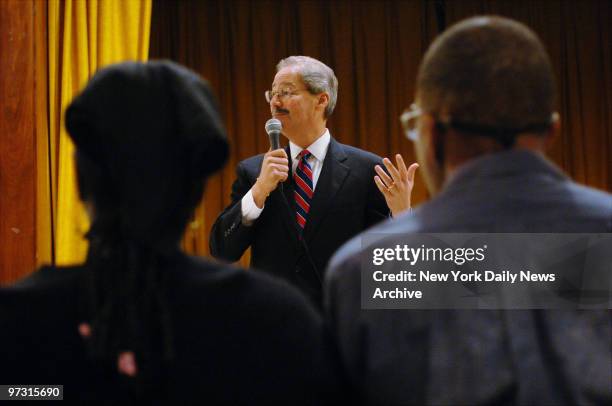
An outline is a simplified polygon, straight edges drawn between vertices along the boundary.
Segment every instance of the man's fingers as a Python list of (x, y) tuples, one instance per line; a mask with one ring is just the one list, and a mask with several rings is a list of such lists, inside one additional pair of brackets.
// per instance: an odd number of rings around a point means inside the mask
[(273, 164), (272, 166), (271, 164), (271, 170), (270, 174), (275, 181), (281, 180), (279, 181), (284, 181), (288, 176), (288, 168), (285, 166), (281, 166)]
[(374, 179), (375, 183), (377, 186), (380, 192), (386, 197), (390, 195), (390, 191), (388, 189), (384, 184), (382, 180), (381, 180), (379, 176), (375, 176)]
[(378, 174), (385, 187), (389, 186), (393, 183), (393, 179), (378, 165), (376, 165), (375, 168), (376, 173)]
[(288, 158), (287, 154), (285, 150), (281, 148), (278, 149), (267, 152), (269, 153), (265, 154), (272, 157), (276, 157), (288, 159)]
[(395, 166), (393, 165), (392, 161), (387, 158), (383, 158), (383, 163), (387, 169), (392, 178), (394, 182), (401, 182), (401, 176), (399, 172)]
[(274, 170), (276, 170), (284, 172), (288, 172), (289, 170), (288, 165), (279, 164), (275, 163), (271, 163), (269, 166)]
[(271, 175), (273, 176), (277, 176), (277, 174), (281, 174), (281, 173), (286, 175), (289, 171), (288, 165), (284, 165), (272, 163), (268, 165), (268, 170), (263, 171), (262, 174), (263, 177), (266, 178)]
[(285, 171), (275, 170), (273, 173), (275, 177), (281, 179), (281, 180), (285, 180), (288, 176), (288, 173)]
[(267, 158), (267, 160), (270, 164), (271, 163), (279, 164), (288, 166), (288, 162), (289, 163), (288, 159), (279, 157), (273, 157), (271, 156)]
[(396, 159), (397, 167), (402, 178), (402, 180), (406, 180), (407, 174), (407, 168), (401, 154), (396, 154)]
[(407, 177), (409, 181), (409, 182), (413, 183), (416, 171), (419, 167), (419, 164), (417, 163), (413, 163), (409, 168)]

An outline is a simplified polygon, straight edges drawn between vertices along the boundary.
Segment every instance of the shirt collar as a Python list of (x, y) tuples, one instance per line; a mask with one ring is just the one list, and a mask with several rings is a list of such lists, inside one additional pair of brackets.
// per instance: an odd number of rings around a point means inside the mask
[[(325, 132), (314, 142), (306, 148), (318, 161), (322, 162), (324, 159), (328, 149), (330, 143), (331, 137), (329, 130), (326, 128)], [(303, 149), (292, 142), (289, 143), (291, 156), (293, 161), (297, 160), (298, 155), (300, 154)]]

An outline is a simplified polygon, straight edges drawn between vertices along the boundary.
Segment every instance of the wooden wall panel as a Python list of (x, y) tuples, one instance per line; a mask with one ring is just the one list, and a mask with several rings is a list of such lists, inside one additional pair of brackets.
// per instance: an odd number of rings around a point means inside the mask
[(35, 181), (35, 151), (34, 46), (34, 2), (30, 0), (1, 0), (0, 5), (0, 283), (5, 283), (31, 272), (35, 266), (35, 198), (36, 194)]

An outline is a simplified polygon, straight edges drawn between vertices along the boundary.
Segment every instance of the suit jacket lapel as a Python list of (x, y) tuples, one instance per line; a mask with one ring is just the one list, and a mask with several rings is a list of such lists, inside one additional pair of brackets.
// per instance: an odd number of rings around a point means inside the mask
[(329, 148), (325, 158), (320, 176), (316, 185), (307, 222), (304, 231), (304, 237), (307, 242), (312, 238), (321, 222), (329, 212), (329, 208), (338, 192), (340, 190), (351, 169), (343, 163), (347, 157), (341, 145), (331, 137)]

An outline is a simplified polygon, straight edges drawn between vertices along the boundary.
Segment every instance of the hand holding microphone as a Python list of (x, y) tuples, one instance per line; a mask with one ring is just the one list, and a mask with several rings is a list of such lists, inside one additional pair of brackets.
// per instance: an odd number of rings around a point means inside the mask
[(280, 121), (276, 119), (271, 119), (266, 122), (265, 129), (269, 136), (271, 148), (264, 156), (259, 176), (252, 189), (253, 198), (258, 207), (262, 208), (268, 195), (278, 187), (279, 182), (285, 181), (288, 177), (289, 171), (288, 158), (285, 150), (280, 148), (279, 137), (282, 129), (282, 125)]

